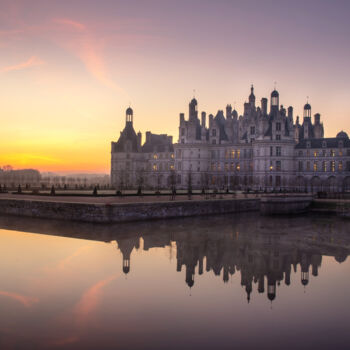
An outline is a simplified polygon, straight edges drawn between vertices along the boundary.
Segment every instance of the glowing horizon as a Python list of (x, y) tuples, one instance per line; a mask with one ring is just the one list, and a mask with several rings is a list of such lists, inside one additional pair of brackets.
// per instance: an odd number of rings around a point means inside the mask
[(130, 103), (134, 111), (134, 129), (144, 135), (146, 131), (170, 134), (177, 142), (179, 113), (186, 112), (195, 88), (200, 111), (214, 114), (230, 103), (241, 114), (253, 82), (258, 106), (262, 97), (269, 97), (276, 80), (281, 104), (294, 107), (294, 116), (302, 116), (302, 109), (308, 95), (313, 114), (319, 112), (325, 127), (325, 137), (333, 137), (341, 130), (350, 131), (347, 102), (350, 96), (348, 63), (350, 55), (350, 48), (345, 44), (350, 33), (347, 17), (350, 3), (340, 0), (330, 3), (326, 1), (293, 2), (275, 1), (264, 3), (256, 0), (246, 1), (170, 1), (151, 0), (146, 4), (142, 1), (75, 1), (72, 5), (61, 1), (38, 0), (34, 4), (19, 0), (3, 0), (0, 13), (0, 110), (2, 123), (0, 130), (0, 167), (9, 164), (16, 168), (35, 168), (41, 171), (109, 173), (110, 163), (110, 142), (117, 140), (125, 122), (125, 111)]

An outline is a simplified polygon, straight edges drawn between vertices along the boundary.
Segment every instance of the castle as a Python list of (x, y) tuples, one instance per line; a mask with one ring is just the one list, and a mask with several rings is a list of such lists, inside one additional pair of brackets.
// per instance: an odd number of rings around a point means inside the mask
[(111, 157), (111, 185), (118, 189), (129, 188), (150, 188), (157, 189), (174, 187), (178, 189), (197, 189), (208, 188), (240, 190), (250, 189), (255, 190), (299, 190), (313, 192), (321, 191), (338, 192), (350, 190), (350, 142), (347, 134), (343, 131), (339, 132), (335, 138), (324, 138), (324, 127), (319, 113), (315, 114), (312, 121), (311, 104), (305, 103), (302, 123), (293, 117), (293, 107), (284, 108), (279, 102), (279, 93), (274, 89), (271, 94), (269, 111), (267, 98), (261, 98), (261, 106), (256, 106), (256, 99), (252, 85), (248, 101), (244, 105), (244, 113), (239, 116), (236, 110), (227, 104), (225, 112), (220, 109), (214, 117), (211, 113), (208, 117), (202, 111), (199, 120), (197, 99), (193, 98), (189, 104), (189, 114), (186, 120), (184, 113), (180, 113), (178, 142), (173, 144), (171, 136), (146, 133), (146, 142), (142, 145), (142, 133), (136, 134), (133, 125), (133, 110), (129, 107), (126, 111), (126, 124), (117, 142), (112, 142)]

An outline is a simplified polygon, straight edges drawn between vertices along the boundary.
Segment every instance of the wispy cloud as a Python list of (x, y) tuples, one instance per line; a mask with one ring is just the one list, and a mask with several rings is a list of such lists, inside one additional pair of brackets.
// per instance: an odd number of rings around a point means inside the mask
[(83, 294), (81, 298), (76, 305), (73, 310), (74, 315), (78, 325), (87, 320), (88, 316), (94, 311), (95, 311), (101, 298), (103, 290), (106, 286), (118, 277), (120, 275), (114, 274), (114, 275), (99, 281), (86, 290)]
[(16, 71), (26, 69), (35, 66), (37, 66), (45, 64), (45, 62), (39, 58), (35, 56), (31, 56), (27, 61), (12, 65), (7, 66), (0, 69), (0, 73), (4, 73), (12, 71)]
[(12, 292), (1, 290), (0, 291), (0, 296), (4, 296), (9, 298), (20, 303), (24, 306), (26, 307), (30, 307), (34, 304), (38, 302), (38, 298), (32, 297), (27, 296)]
[(92, 33), (86, 25), (75, 20), (67, 18), (55, 18), (52, 22), (60, 27), (60, 33), (58, 34), (60, 45), (80, 59), (89, 73), (102, 84), (119, 92), (125, 95), (127, 95), (125, 91), (112, 80), (107, 70), (104, 58), (102, 53), (104, 48), (104, 44), (103, 40)]
[(52, 20), (54, 21), (52, 22), (66, 26), (68, 26), (80, 31), (84, 31), (86, 30), (86, 26), (83, 24), (79, 22), (66, 18), (57, 18)]

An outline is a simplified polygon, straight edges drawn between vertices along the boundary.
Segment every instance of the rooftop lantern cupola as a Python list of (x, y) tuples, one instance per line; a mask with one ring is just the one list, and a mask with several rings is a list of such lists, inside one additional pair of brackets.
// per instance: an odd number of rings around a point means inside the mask
[(198, 114), (198, 105), (197, 100), (194, 98), (193, 98), (190, 103), (189, 106), (189, 116), (190, 120), (195, 119), (197, 118)]
[(311, 105), (307, 102), (304, 106), (304, 118), (306, 117), (311, 118)]
[(279, 107), (279, 94), (277, 90), (275, 89), (274, 89), (271, 94), (271, 112), (276, 111), (278, 111)]
[(132, 125), (133, 121), (133, 111), (131, 107), (128, 107), (126, 111), (126, 124), (129, 123)]

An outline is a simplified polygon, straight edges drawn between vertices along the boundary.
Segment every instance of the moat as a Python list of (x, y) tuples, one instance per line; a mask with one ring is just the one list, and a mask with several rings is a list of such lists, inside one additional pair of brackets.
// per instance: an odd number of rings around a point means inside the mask
[(280, 348), (319, 349), (347, 349), (350, 338), (349, 330), (350, 250), (350, 222), (333, 216), (308, 215), (289, 217), (263, 217), (256, 213), (245, 213), (214, 216), (107, 225), (0, 216), (1, 283), (0, 292), (0, 348), (27, 349), (230, 349)]

